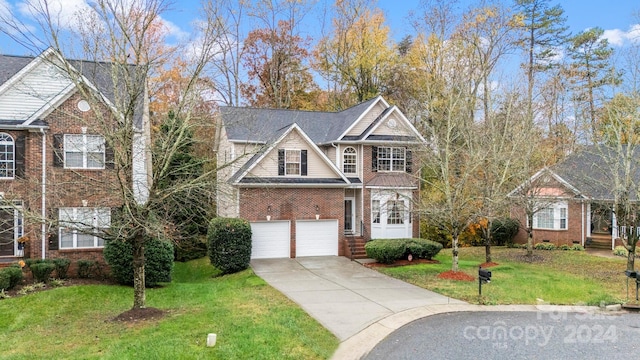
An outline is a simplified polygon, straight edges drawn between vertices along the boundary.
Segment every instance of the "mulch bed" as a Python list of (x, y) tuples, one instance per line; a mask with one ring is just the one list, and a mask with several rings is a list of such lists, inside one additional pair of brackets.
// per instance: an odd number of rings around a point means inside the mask
[(448, 271), (438, 274), (438, 278), (442, 279), (460, 281), (472, 281), (476, 280), (473, 276), (469, 275), (466, 273), (459, 271)]
[(145, 308), (135, 308), (124, 312), (112, 319), (112, 321), (129, 322), (134, 322), (160, 319), (166, 315), (166, 311), (151, 307)]
[(436, 260), (420, 259), (415, 259), (411, 261), (410, 261), (406, 259), (401, 259), (403, 260), (398, 260), (391, 264), (385, 264), (376, 262), (363, 264), (368, 267), (394, 267), (410, 265), (423, 264), (439, 264), (440, 262)]

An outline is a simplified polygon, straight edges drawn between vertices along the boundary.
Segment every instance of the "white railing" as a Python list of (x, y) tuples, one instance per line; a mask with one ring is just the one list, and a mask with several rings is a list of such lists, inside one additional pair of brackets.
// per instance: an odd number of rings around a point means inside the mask
[[(618, 232), (617, 234), (613, 234), (614, 238), (621, 237), (627, 239), (629, 234), (632, 234), (633, 228), (631, 227), (623, 226), (619, 226), (618, 228), (613, 230)], [(636, 236), (640, 237), (640, 226), (639, 226), (635, 228), (636, 234)]]

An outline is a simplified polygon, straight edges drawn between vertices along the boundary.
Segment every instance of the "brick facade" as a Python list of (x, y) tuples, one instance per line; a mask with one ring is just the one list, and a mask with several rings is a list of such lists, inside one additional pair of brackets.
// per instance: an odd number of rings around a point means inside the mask
[[(77, 104), (82, 98), (76, 93), (70, 97), (43, 119), (49, 125), (49, 129), (45, 130), (46, 154), (45, 162), (46, 172), (46, 217), (51, 220), (56, 220), (58, 207), (115, 207), (121, 204), (118, 195), (116, 174), (114, 170), (106, 169), (65, 169), (59, 166), (54, 166), (54, 134), (77, 134), (98, 135), (102, 132), (100, 127), (104, 121), (96, 117), (94, 111), (100, 111), (104, 114), (111, 113), (103, 105), (86, 112), (79, 111)], [(30, 242), (26, 256), (37, 258), (42, 256), (42, 236), (40, 219), (42, 196), (42, 150), (43, 136), (40, 132), (16, 131), (5, 131), (15, 138), (25, 135), (25, 177), (11, 180), (0, 180), (0, 191), (5, 192), (5, 198), (23, 201), (24, 217), (24, 235), (29, 236)], [(48, 237), (45, 241), (45, 253), (47, 258), (65, 257), (75, 261), (81, 259), (93, 260), (104, 262), (101, 248), (91, 249), (75, 249), (49, 250), (50, 242), (57, 239), (57, 228), (51, 227), (47, 232)]]
[(340, 188), (333, 189), (313, 188), (240, 188), (240, 217), (252, 221), (265, 221), (268, 214), (272, 221), (281, 220), (291, 220), (291, 235), (290, 256), (295, 258), (296, 250), (296, 235), (295, 220), (316, 220), (316, 204), (318, 208), (319, 219), (337, 219), (339, 240), (338, 249), (338, 255), (343, 256), (349, 251), (343, 231), (344, 225), (344, 189)]
[[(582, 229), (583, 217), (586, 219), (586, 215), (583, 210), (583, 203), (575, 201), (568, 201), (567, 218), (567, 230), (557, 230), (533, 229), (533, 238), (534, 244), (545, 242), (550, 242), (557, 246), (565, 244), (569, 245), (578, 244), (584, 245), (583, 241), (587, 233), (587, 228)], [(527, 233), (525, 228), (521, 226), (517, 234), (514, 239), (514, 242), (520, 244), (527, 244)], [(516, 218), (521, 224), (526, 224), (526, 216), (522, 210), (517, 208), (512, 208), (512, 217)]]

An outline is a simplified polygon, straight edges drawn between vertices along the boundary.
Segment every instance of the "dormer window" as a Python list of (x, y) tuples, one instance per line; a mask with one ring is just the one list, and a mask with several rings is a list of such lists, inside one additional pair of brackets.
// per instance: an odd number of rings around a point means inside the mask
[(346, 174), (353, 174), (357, 173), (357, 157), (356, 150), (352, 147), (347, 147), (343, 152), (343, 172)]

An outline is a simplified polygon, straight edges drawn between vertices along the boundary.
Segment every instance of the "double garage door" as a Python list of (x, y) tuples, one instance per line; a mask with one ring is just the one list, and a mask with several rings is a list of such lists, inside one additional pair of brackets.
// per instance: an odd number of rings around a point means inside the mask
[[(296, 257), (338, 255), (338, 220), (299, 220), (294, 223), (296, 230)], [(290, 257), (291, 234), (290, 229), (292, 225), (290, 221), (271, 221), (267, 222), (252, 222), (252, 259), (275, 258), (286, 258)]]

